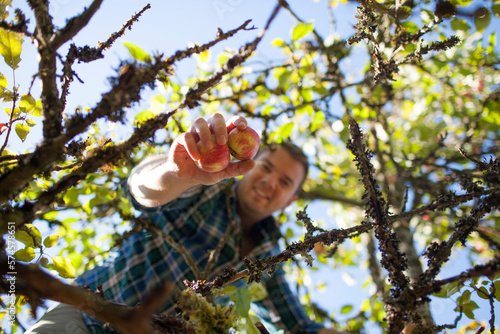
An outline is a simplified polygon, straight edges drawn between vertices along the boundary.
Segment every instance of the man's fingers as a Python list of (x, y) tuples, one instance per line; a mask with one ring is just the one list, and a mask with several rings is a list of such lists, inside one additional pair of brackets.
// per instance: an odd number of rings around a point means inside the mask
[(223, 116), (219, 113), (215, 113), (209, 118), (208, 122), (211, 130), (215, 138), (216, 143), (219, 145), (225, 145), (227, 141), (227, 132), (225, 120)]
[(209, 150), (213, 148), (214, 147), (214, 143), (210, 129), (209, 124), (204, 118), (199, 118), (195, 120), (190, 129), (191, 134), (192, 134), (194, 139), (198, 139), (199, 137), (199, 140), (205, 148), (209, 149)]
[[(198, 160), (200, 157), (200, 153), (199, 153), (195, 138), (191, 132), (188, 132), (181, 134), (173, 144), (172, 148), (173, 152), (177, 152), (179, 149), (183, 149), (188, 153), (192, 160)], [(182, 148), (178, 147), (182, 145)]]
[[(188, 132), (180, 136), (178, 142), (183, 145), (190, 156), (194, 160), (198, 160), (200, 157), (199, 150), (196, 143), (200, 142), (207, 150), (211, 150), (216, 144), (221, 145), (227, 144), (227, 136), (229, 132), (235, 128), (242, 130), (247, 127), (247, 122), (245, 118), (240, 116), (233, 116), (226, 122), (222, 114), (218, 113), (214, 113), (208, 120), (200, 117), (194, 121)], [(226, 177), (232, 177), (245, 174), (231, 168), (232, 175)], [(245, 170), (247, 173), (251, 168), (249, 170)]]
[(235, 128), (239, 128), (237, 129), (243, 130), (247, 127), (247, 123), (246, 119), (240, 116), (233, 116), (226, 122), (226, 126), (227, 130), (228, 133), (234, 129)]

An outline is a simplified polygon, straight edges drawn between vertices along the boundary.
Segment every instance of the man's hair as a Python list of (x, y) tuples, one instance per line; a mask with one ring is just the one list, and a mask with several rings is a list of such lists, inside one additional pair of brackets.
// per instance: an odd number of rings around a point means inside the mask
[(297, 189), (296, 194), (298, 194), (302, 191), (302, 187), (308, 175), (309, 167), (309, 163), (308, 158), (300, 147), (287, 140), (284, 140), (280, 143), (276, 143), (274, 142), (260, 149), (257, 156), (264, 151), (274, 151), (278, 148), (281, 147), (287, 151), (293, 159), (299, 162), (304, 168), (305, 173), (303, 178), (299, 184)]

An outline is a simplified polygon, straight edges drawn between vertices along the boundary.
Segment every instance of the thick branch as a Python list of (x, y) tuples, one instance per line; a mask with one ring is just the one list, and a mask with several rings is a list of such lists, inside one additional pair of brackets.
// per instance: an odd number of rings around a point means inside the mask
[(56, 63), (57, 49), (51, 48), (50, 41), (53, 36), (53, 28), (52, 18), (49, 14), (48, 9), (48, 2), (37, 0), (31, 0), (29, 2), (35, 14), (37, 24), (34, 36), (37, 42), (39, 56), (40, 56), (38, 75), (42, 85), (41, 99), (44, 118), (43, 123), (43, 136), (45, 141), (56, 137), (60, 135), (62, 131), (62, 112), (63, 107), (59, 99), (58, 88), (56, 82)]
[[(138, 307), (130, 307), (110, 302), (105, 300), (97, 294), (87, 289), (66, 284), (47, 274), (37, 267), (16, 263), (16, 293), (23, 294), (29, 297), (32, 304), (32, 308), (36, 307), (35, 304), (41, 298), (45, 298), (71, 305), (92, 315), (105, 323), (109, 323), (114, 327), (127, 334), (138, 334), (153, 333), (151, 319), (152, 313), (160, 307), (172, 294), (174, 290), (174, 284), (168, 282), (151, 293), (149, 297)], [(0, 274), (5, 276), (8, 260), (5, 254), (0, 254)]]
[(367, 149), (363, 141), (363, 136), (357, 122), (351, 117), (350, 124), (351, 139), (348, 144), (348, 148), (352, 151), (355, 156), (356, 164), (362, 178), (362, 182), (365, 189), (365, 197), (367, 201), (366, 208), (366, 212), (374, 221), (374, 225), (377, 239), (380, 241), (380, 250), (382, 254), (382, 266), (387, 269), (392, 283), (398, 288), (405, 288), (409, 284), (407, 277), (403, 273), (407, 267), (406, 260), (403, 254), (401, 254), (398, 248), (398, 243), (395, 235), (389, 228), (389, 224), (385, 208), (385, 202), (377, 184), (373, 176), (374, 169), (370, 161), (370, 153)]
[(367, 201), (366, 208), (366, 215), (372, 218), (376, 237), (379, 241), (379, 247), (382, 257), (381, 264), (387, 270), (390, 281), (395, 287), (392, 291), (392, 298), (385, 299), (388, 306), (387, 315), (389, 326), (388, 333), (400, 333), (404, 326), (405, 318), (405, 314), (412, 310), (406, 304), (412, 302), (412, 297), (408, 290), (409, 285), (409, 281), (404, 272), (407, 268), (407, 264), (406, 257), (400, 251), (398, 246), (399, 242), (395, 233), (391, 231), (385, 208), (385, 202), (380, 191), (377, 183), (373, 176), (375, 171), (370, 161), (371, 153), (367, 148), (363, 140), (363, 135), (356, 121), (351, 116), (349, 124), (350, 134), (351, 138), (348, 143), (347, 147), (355, 156), (356, 166), (361, 174), (361, 178), (365, 191), (364, 197)]
[(169, 113), (159, 115), (153, 119), (149, 120), (136, 130), (131, 137), (121, 144), (105, 146), (101, 149), (96, 151), (91, 158), (86, 159), (81, 166), (62, 178), (53, 186), (39, 196), (37, 202), (33, 203), (26, 203), (22, 206), (16, 209), (13, 214), (17, 214), (16, 220), (11, 218), (9, 221), (15, 221), (24, 224), (31, 222), (35, 217), (35, 213), (56, 202), (58, 196), (65, 193), (66, 190), (76, 185), (79, 181), (83, 180), (90, 174), (95, 172), (101, 167), (106, 164), (116, 164), (120, 161), (124, 161), (129, 159), (140, 143), (144, 142), (154, 135), (157, 130), (166, 126), (170, 117), (178, 110), (174, 110)]

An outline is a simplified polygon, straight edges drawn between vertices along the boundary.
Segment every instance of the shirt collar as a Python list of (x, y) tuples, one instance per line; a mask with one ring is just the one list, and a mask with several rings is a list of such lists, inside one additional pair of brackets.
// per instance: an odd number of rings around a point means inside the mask
[[(278, 220), (272, 216), (268, 216), (259, 222), (254, 226), (255, 230), (259, 232), (263, 237), (263, 241), (270, 241), (276, 243), (278, 239), (282, 237), (280, 230), (280, 226)], [(227, 181), (227, 186), (231, 187), (231, 200), (236, 207), (237, 198), (236, 197), (236, 192), (237, 180), (231, 179)]]

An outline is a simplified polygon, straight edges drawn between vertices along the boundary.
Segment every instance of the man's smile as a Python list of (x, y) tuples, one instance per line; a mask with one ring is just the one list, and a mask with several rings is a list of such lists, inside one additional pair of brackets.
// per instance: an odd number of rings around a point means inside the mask
[(267, 200), (271, 197), (268, 193), (256, 187), (254, 187), (254, 190), (255, 192), (258, 196), (263, 198)]

